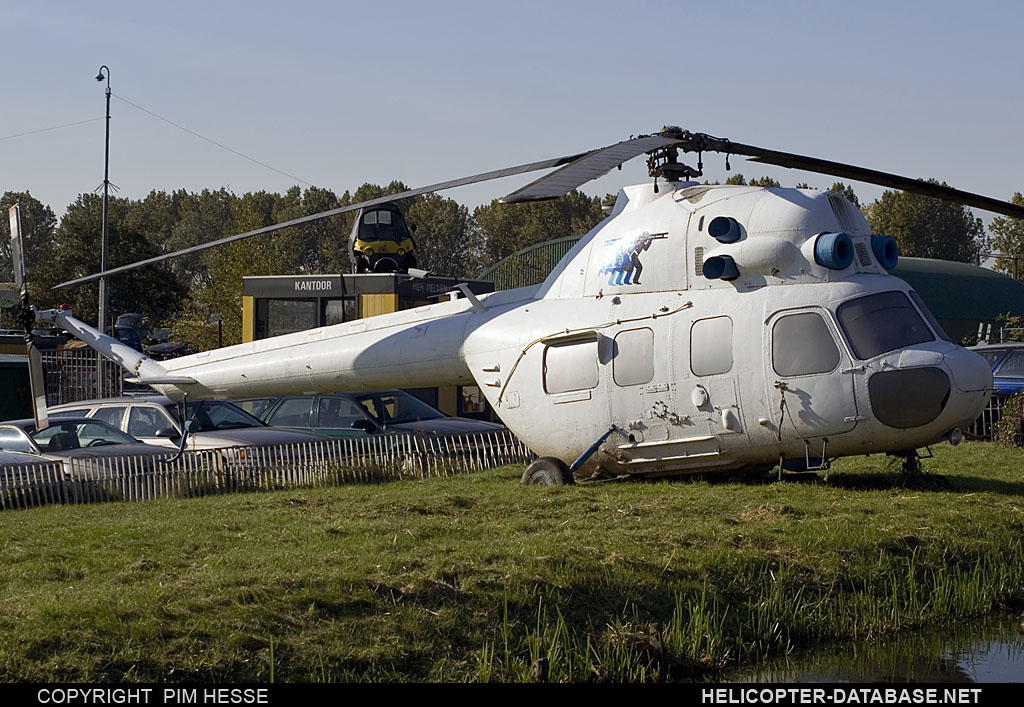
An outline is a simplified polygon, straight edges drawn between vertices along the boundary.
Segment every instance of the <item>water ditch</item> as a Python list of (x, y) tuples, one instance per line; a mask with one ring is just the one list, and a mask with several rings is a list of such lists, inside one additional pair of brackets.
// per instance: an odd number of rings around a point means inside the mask
[(871, 640), (838, 643), (796, 650), (785, 656), (769, 660), (757, 666), (728, 672), (720, 677), (725, 682), (830, 682), (963, 683), (1024, 682), (1024, 637), (1019, 616), (991, 616), (982, 619)]

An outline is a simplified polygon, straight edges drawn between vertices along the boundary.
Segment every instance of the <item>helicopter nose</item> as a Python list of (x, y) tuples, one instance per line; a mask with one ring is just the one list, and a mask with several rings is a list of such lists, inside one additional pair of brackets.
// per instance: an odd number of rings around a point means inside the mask
[(958, 347), (945, 353), (932, 352), (912, 352), (913, 356), (903, 355), (903, 359), (932, 364), (878, 371), (868, 379), (869, 401), (877, 419), (887, 426), (900, 429), (921, 428), (939, 420), (944, 428), (969, 425), (977, 418), (986, 404), (992, 385), (991, 369), (985, 360), (975, 353)]
[(990, 390), (993, 386), (993, 377), (991, 365), (976, 352), (959, 347), (954, 350), (945, 354), (944, 359), (952, 375), (955, 386), (963, 392), (972, 392)]
[(993, 386), (993, 377), (991, 365), (983, 358), (975, 352), (960, 347), (944, 355), (944, 362), (951, 374), (955, 389), (949, 404), (949, 413), (945, 419), (952, 419), (951, 426), (968, 427), (981, 415), (990, 398)]

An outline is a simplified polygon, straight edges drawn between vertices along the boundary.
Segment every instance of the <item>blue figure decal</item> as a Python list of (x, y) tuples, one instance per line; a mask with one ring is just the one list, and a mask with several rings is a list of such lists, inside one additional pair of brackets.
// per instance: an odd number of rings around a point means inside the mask
[[(638, 236), (623, 240), (619, 248), (612, 252), (612, 256), (607, 264), (600, 269), (599, 274), (607, 274), (609, 278), (608, 284), (612, 286), (617, 285), (641, 285), (640, 278), (644, 267), (640, 259), (641, 254), (649, 249), (654, 240), (667, 238), (667, 232), (652, 234), (645, 231)], [(613, 239), (605, 243), (609, 245), (622, 239)]]

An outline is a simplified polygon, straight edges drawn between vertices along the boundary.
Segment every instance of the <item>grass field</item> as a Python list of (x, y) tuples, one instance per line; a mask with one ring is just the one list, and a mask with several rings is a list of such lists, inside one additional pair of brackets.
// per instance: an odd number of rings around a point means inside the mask
[(944, 444), (924, 466), (951, 482), (945, 491), (900, 488), (896, 470), (881, 456), (840, 461), (827, 482), (700, 481), (696, 480), (553, 488), (520, 486), (518, 467), (447, 479), (191, 499), (44, 508), (0, 513), (0, 577), (4, 598), (0, 621), (0, 681), (151, 681), (530, 680), (535, 661), (546, 657), (552, 681), (679, 679), (750, 661), (793, 645), (884, 633), (1024, 606), (1024, 463), (1020, 451), (972, 442), (953, 450)]

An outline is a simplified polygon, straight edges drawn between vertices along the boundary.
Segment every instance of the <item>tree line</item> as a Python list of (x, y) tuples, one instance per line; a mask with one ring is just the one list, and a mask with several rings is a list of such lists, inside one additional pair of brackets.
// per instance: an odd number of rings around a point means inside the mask
[[(110, 314), (132, 311), (141, 312), (153, 326), (170, 325), (195, 339), (212, 312), (223, 316), (224, 344), (240, 341), (242, 276), (350, 272), (349, 238), (356, 212), (350, 212), (165, 261), (161, 264), (119, 274), (109, 279)], [(154, 191), (141, 200), (113, 197), (108, 200), (108, 263), (112, 268), (244, 232), (407, 190), (407, 185), (395, 180), (386, 186), (367, 184), (339, 195), (327, 189), (293, 187), (283, 194), (261, 191), (237, 195), (226, 189), (196, 191)], [(434, 193), (398, 201), (415, 233), (418, 264), (437, 275), (472, 276), (522, 247), (561, 234), (583, 234), (603, 218), (599, 199), (575, 192), (562, 199), (514, 207), (493, 202), (473, 210)], [(94, 282), (53, 291), (54, 284), (99, 272), (102, 198), (95, 194), (81, 194), (58, 222), (52, 209), (24, 191), (7, 191), (0, 199), (2, 210), (20, 202), (25, 255), (32, 301), (43, 309), (67, 303), (81, 320), (96, 321), (99, 285)], [(7, 218), (0, 224), (0, 282), (13, 277)]]
[[(195, 342), (212, 312), (223, 316), (225, 345), (240, 341), (242, 276), (256, 275), (351, 272), (348, 241), (355, 213), (350, 212), (163, 262), (110, 278), (110, 312), (141, 311), (152, 325), (172, 325)], [(396, 180), (385, 186), (366, 184), (339, 195), (327, 189), (293, 187), (283, 194), (261, 191), (237, 195), (225, 188), (200, 191), (154, 191), (142, 199), (110, 198), (108, 209), (109, 263), (114, 267), (225, 237), (408, 189)], [(414, 226), (419, 266), (439, 275), (474, 276), (515, 251), (552, 238), (585, 233), (602, 219), (601, 199), (575, 191), (560, 199), (509, 206), (494, 201), (471, 210), (454, 200), (430, 193), (398, 202), (409, 223)], [(991, 244), (981, 222), (967, 207), (906, 192), (886, 191), (872, 204), (862, 205), (851, 187), (838, 181), (831, 186), (863, 211), (874, 233), (894, 235), (903, 255), (977, 263), (989, 245), (1007, 256), (996, 260), (996, 268), (1024, 280), (1024, 267), (1014, 255), (1024, 256), (1024, 221), (997, 217), (990, 226)], [(81, 194), (58, 221), (52, 209), (25, 192), (7, 191), (0, 200), (4, 213), (12, 203), (20, 202), (27, 264), (33, 301), (42, 308), (67, 303), (84, 321), (95, 321), (99, 288), (96, 282), (52, 291), (55, 284), (99, 271), (102, 198), (95, 194)], [(7, 218), (0, 219), (0, 281), (12, 276)], [(781, 186), (769, 177), (747, 180), (739, 173), (727, 179), (727, 184)], [(1018, 192), (1012, 202), (1024, 205), (1024, 197)]]

